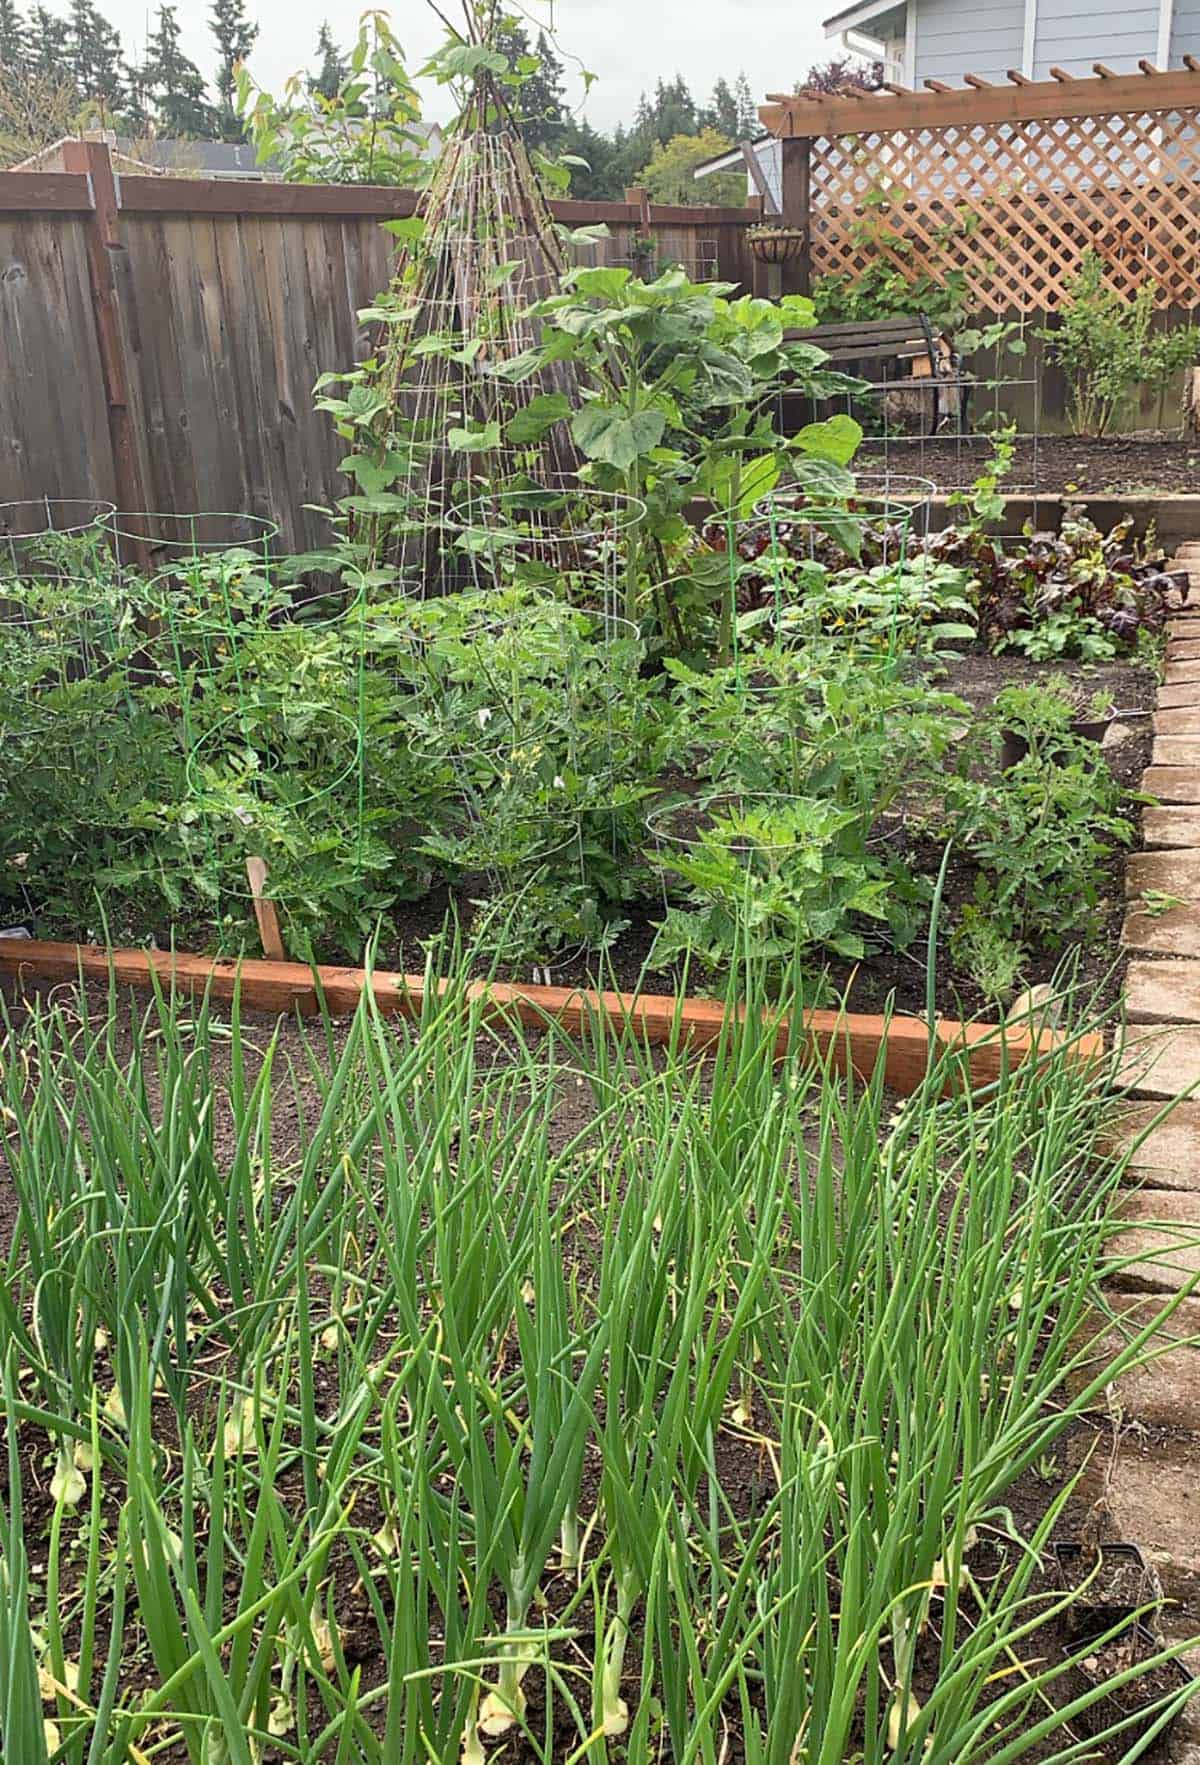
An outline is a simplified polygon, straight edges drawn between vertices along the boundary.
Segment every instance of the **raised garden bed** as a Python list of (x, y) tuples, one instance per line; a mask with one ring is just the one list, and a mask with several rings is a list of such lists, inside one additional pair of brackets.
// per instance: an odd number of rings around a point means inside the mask
[[(420, 1018), (429, 989), (422, 976), (258, 960), (209, 959), (181, 953), (148, 953), (23, 940), (0, 940), (0, 971), (20, 983), (53, 980), (112, 981), (152, 994), (158, 987), (228, 1001), (239, 998), (248, 1010), (269, 1014), (352, 1015), (368, 993), (383, 1014)], [(839, 1011), (805, 1012), (799, 1032), (785, 1019), (777, 1030), (776, 1045), (781, 1059), (793, 1041), (814, 1061), (867, 1079), (880, 1069), (889, 1087), (904, 1096), (922, 1088), (932, 1062), (957, 1054), (963, 1059), (963, 1083), (984, 1088), (1035, 1055), (1066, 1047), (1084, 1068), (1103, 1059), (1103, 1037), (1076, 1037), (1025, 1021), (1008, 1028), (937, 1018), (932, 1035), (928, 1022), (900, 1016), (871, 1016)], [(672, 995), (631, 994), (487, 981), (469, 983), (462, 996), (466, 1009), (478, 1004), (499, 1023), (542, 1029), (557, 1026), (577, 1037), (594, 1024), (618, 1035), (627, 1031), (650, 1046), (674, 1045), (701, 1050), (716, 1048), (726, 1034), (729, 1014), (721, 1003)]]

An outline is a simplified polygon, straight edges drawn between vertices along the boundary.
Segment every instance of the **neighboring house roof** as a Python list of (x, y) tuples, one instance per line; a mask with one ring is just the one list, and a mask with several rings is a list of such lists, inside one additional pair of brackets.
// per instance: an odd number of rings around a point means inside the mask
[[(161, 170), (178, 169), (211, 178), (270, 181), (278, 176), (276, 162), (270, 158), (260, 163), (252, 144), (167, 138), (140, 145), (138, 149)], [(412, 124), (412, 133), (424, 140), (424, 154), (434, 157), (440, 152), (443, 138), (442, 127), (436, 123)]]
[(875, 20), (882, 14), (894, 11), (903, 14), (905, 7), (904, 0), (898, 5), (896, 0), (856, 0), (855, 4), (846, 7), (822, 21), (826, 37), (837, 35)]
[[(82, 137), (68, 136), (59, 139), (22, 160), (4, 168), (8, 172), (63, 171), (63, 149), (69, 143)], [(115, 148), (111, 137), (108, 142), (112, 156), (113, 168), (120, 175), (153, 175), (157, 168), (143, 160)], [(92, 133), (81, 138), (88, 140), (105, 139)]]
[[(11, 171), (62, 171), (62, 149), (68, 138), (105, 142), (109, 147), (117, 175), (167, 175), (174, 173), (212, 179), (275, 181), (279, 178), (276, 162), (269, 158), (260, 164), (252, 144), (163, 137), (136, 140), (118, 137), (111, 131), (88, 131), (81, 137), (64, 137), (7, 169)], [(443, 129), (435, 122), (413, 125), (413, 133), (424, 140), (424, 155), (434, 159), (442, 149)]]
[(271, 176), (270, 162), (260, 165), (251, 144), (168, 138), (156, 138), (145, 142), (133, 143), (118, 142), (118, 148), (135, 151), (158, 172), (180, 171), (211, 178), (227, 178), (263, 180)]
[[(767, 132), (751, 142), (745, 143), (697, 166), (693, 175), (697, 180), (713, 173), (746, 168), (750, 196), (765, 195), (767, 212), (778, 215), (781, 211), (782, 197), (782, 161), (778, 139)], [(747, 163), (747, 149), (753, 156), (759, 172), (757, 177)]]

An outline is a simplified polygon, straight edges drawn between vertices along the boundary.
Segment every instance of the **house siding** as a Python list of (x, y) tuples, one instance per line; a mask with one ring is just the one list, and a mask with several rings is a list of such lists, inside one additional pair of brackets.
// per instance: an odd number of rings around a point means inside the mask
[[(772, 140), (759, 146), (757, 155), (777, 211), (782, 210), (782, 152), (779, 140)], [(757, 195), (757, 189), (752, 179), (748, 179), (748, 195), (752, 201)]]
[[(959, 85), (965, 71), (1002, 82), (1011, 68), (1023, 71), (1025, 0), (1002, 0), (998, 6), (964, 4), (964, 0), (909, 0), (916, 8), (914, 83), (919, 87), (928, 77)], [(1101, 6), (1082, 14), (1077, 0), (1038, 0), (1032, 77), (1047, 80), (1052, 66), (1077, 75), (1090, 75), (1097, 60), (1119, 72), (1136, 71), (1139, 59), (1156, 60), (1158, 48), (1159, 4), (1118, 5), (1116, 0), (1104, 0)], [(1170, 60), (1177, 67), (1185, 53), (1200, 54), (1200, 0), (1175, 0)]]
[(1003, 0), (998, 6), (963, 5), (963, 0), (909, 0), (917, 6), (915, 38), (915, 79), (917, 86), (928, 77), (960, 85), (963, 73), (969, 71), (988, 79), (1003, 80), (1008, 68), (1021, 66), (1024, 29), (1024, 0)]
[(1184, 54), (1200, 56), (1200, 0), (1175, 0), (1170, 47), (1170, 62), (1172, 66), (1181, 66)]
[(1158, 51), (1159, 5), (1120, 6), (1109, 0), (1094, 10), (1082, 14), (1076, 0), (1037, 0), (1037, 20), (1033, 74), (1036, 79), (1049, 79), (1051, 66), (1058, 66), (1075, 75), (1091, 75), (1093, 63), (1100, 61), (1117, 72), (1136, 71), (1140, 57), (1154, 61)]

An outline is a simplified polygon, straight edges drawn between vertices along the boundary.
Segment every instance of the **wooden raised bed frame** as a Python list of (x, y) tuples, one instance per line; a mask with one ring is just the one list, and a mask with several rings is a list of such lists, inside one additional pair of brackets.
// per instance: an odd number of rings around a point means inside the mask
[[(244, 1007), (261, 1013), (314, 1015), (323, 1004), (332, 1015), (351, 1015), (368, 987), (383, 1012), (414, 1017), (421, 1010), (427, 985), (423, 976), (256, 959), (208, 958), (182, 953), (116, 949), (67, 943), (0, 939), (0, 974), (39, 980), (109, 979), (145, 991), (159, 984), (230, 1001), (237, 992)], [(615, 1026), (633, 1025), (650, 1045), (678, 1041), (692, 1048), (711, 1047), (719, 1038), (726, 1017), (722, 1004), (704, 999), (493, 983), (471, 983), (466, 990), (467, 1000), (485, 999), (491, 1015), (537, 1029), (555, 1021), (570, 1033), (603, 1016)], [(913, 1094), (925, 1081), (930, 1053), (929, 1029), (923, 1019), (813, 1010), (805, 1014), (804, 1026), (814, 1057), (828, 1059), (837, 1070), (872, 1074), (883, 1051), (886, 1084), (901, 1095)], [(970, 1085), (981, 1089), (1034, 1054), (1065, 1046), (1082, 1065), (1103, 1062), (1104, 1038), (1030, 1027), (972, 1024), (938, 1018), (935, 1028), (938, 1050), (961, 1050)], [(789, 1041), (786, 1027), (779, 1032), (781, 1053)]]

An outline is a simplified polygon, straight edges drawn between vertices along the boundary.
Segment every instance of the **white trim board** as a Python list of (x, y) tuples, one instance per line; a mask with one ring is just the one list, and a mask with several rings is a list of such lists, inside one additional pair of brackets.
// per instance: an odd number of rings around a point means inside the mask
[(1021, 70), (1027, 77), (1032, 78), (1034, 74), (1036, 47), (1038, 0), (1025, 0), (1022, 57), (1022, 65)]
[(1174, 0), (1160, 0), (1156, 57), (1156, 66), (1164, 70), (1168, 68), (1170, 61), (1170, 49), (1173, 26)]
[[(826, 38), (840, 37), (866, 23), (883, 13), (896, 10), (900, 0), (862, 0), (862, 4), (847, 9), (822, 22)], [(908, 0), (911, 12), (912, 0)]]

